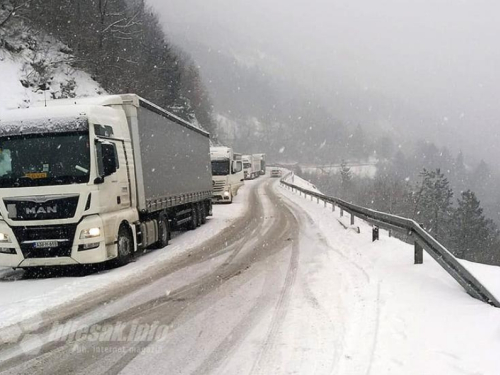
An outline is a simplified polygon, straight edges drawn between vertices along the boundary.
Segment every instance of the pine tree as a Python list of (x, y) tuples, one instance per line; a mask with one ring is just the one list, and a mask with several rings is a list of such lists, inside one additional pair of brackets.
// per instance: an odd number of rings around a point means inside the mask
[(422, 180), (420, 188), (416, 195), (414, 217), (417, 220), (438, 239), (446, 243), (448, 236), (446, 235), (451, 215), (453, 192), (449, 185), (449, 181), (439, 169), (431, 171), (424, 169), (421, 174)]
[(487, 251), (489, 247), (489, 241), (491, 237), (489, 224), (483, 213), (480, 203), (474, 192), (468, 190), (463, 192), (458, 200), (458, 207), (453, 211), (452, 222), (451, 239), (452, 247), (458, 257), (473, 260), (478, 259), (478, 253)]

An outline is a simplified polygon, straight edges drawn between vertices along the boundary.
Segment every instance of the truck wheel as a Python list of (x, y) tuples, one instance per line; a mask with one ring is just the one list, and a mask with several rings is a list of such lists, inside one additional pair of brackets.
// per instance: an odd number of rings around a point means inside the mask
[(202, 225), (203, 223), (203, 214), (204, 216), (202, 204), (200, 202), (196, 204), (197, 216), (197, 225), (198, 227)]
[(193, 204), (191, 208), (191, 219), (188, 224), (188, 228), (189, 230), (193, 230), (197, 228), (198, 227), (199, 217), (199, 211), (197, 205), (198, 204)]
[(201, 224), (205, 224), (207, 220), (206, 221), (207, 213), (207, 208), (205, 202), (201, 202), (200, 205), (200, 222)]
[(170, 238), (170, 227), (168, 219), (166, 216), (160, 216), (159, 220), (158, 221), (158, 240), (154, 247), (158, 249), (163, 248), (167, 246)]
[(129, 263), (131, 259), (133, 250), (133, 239), (129, 230), (125, 226), (121, 226), (118, 234), (117, 249), (117, 257), (114, 262), (116, 266), (120, 267), (125, 265)]

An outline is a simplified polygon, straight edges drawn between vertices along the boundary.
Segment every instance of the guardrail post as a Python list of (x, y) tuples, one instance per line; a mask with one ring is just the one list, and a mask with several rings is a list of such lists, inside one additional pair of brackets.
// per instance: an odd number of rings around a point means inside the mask
[(325, 199), (324, 201), (324, 208), (328, 207), (327, 206), (327, 203)]
[(375, 226), (374, 226), (372, 230), (372, 242), (373, 242), (377, 240), (379, 240), (379, 228)]
[(414, 255), (414, 264), (423, 264), (423, 247), (416, 241), (415, 240), (414, 247), (415, 248)]
[(311, 201), (313, 201), (313, 196), (311, 194)]
[(340, 215), (342, 218), (343, 214), (343, 208), (340, 208)]
[(317, 204), (319, 204), (319, 197), (317, 197)]
[(355, 221), (355, 217), (351, 212), (350, 215), (350, 224), (353, 225), (354, 225)]
[(335, 210), (335, 205), (332, 201), (332, 212), (336, 211)]
[(389, 239), (390, 238), (392, 237), (392, 229), (389, 229), (388, 232)]

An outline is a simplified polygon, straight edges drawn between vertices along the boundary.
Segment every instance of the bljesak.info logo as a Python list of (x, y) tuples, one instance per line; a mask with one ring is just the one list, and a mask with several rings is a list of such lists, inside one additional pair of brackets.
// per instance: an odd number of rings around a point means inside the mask
[(120, 321), (112, 323), (84, 324), (77, 321), (55, 322), (47, 329), (40, 328), (36, 325), (28, 327), (20, 325), (14, 326), (0, 335), (1, 340), (11, 345), (16, 345), (22, 354), (35, 355), (39, 353), (45, 344), (61, 343), (61, 345), (68, 345), (73, 353), (110, 353), (114, 352), (127, 353), (160, 353), (162, 346), (157, 344), (165, 341), (172, 327), (158, 322), (148, 323), (142, 323), (137, 320), (127, 322)]

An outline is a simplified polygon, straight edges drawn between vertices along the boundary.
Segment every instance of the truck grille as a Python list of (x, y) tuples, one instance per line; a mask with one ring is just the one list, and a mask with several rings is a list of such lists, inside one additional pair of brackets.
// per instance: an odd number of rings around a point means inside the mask
[(9, 214), (9, 218), (15, 221), (24, 220), (40, 220), (63, 219), (74, 217), (78, 204), (79, 198), (78, 194), (73, 196), (47, 196), (42, 199), (38, 197), (31, 197), (9, 198), (3, 200)]
[[(15, 236), (21, 248), (21, 250), (25, 258), (38, 258), (61, 257), (69, 257), (71, 254), (72, 247), (74, 240), (77, 224), (71, 224), (69, 225), (62, 225), (55, 227), (50, 226), (44, 227), (12, 227)], [(34, 243), (38, 240), (59, 240), (57, 246), (44, 248), (36, 248)]]
[(224, 181), (213, 181), (213, 192), (221, 192), (223, 191), (226, 184)]

